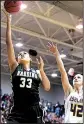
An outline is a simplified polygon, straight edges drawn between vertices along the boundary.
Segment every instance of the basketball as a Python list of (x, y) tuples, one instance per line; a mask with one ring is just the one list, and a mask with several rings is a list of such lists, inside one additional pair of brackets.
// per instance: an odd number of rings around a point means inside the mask
[(18, 1), (10, 0), (5, 0), (4, 5), (5, 10), (9, 13), (16, 13), (20, 11), (20, 8), (22, 4), (22, 1)]
[(32, 49), (29, 49), (29, 54), (33, 56), (37, 56), (37, 51)]

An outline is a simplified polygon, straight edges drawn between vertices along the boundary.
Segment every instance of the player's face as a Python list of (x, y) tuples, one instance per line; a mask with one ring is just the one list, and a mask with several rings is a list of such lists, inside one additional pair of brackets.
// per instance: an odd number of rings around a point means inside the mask
[(76, 76), (75, 74), (73, 81), (73, 85), (82, 85), (83, 83), (83, 76), (81, 74), (77, 74)]
[(24, 51), (23, 51), (19, 53), (18, 56), (18, 61), (19, 63), (24, 62), (22, 63), (27, 62), (29, 63), (31, 60), (31, 59), (28, 53)]

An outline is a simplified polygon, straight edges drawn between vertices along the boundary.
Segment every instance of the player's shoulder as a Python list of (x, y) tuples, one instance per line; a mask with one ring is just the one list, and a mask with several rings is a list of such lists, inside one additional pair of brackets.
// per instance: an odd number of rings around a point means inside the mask
[(13, 72), (10, 74), (12, 77), (15, 76), (18, 71), (23, 71), (23, 65), (22, 64), (18, 64)]
[(15, 71), (11, 72), (12, 77), (18, 69), (20, 65), (18, 64), (14, 70)]
[(66, 91), (64, 98), (65, 97), (66, 100), (68, 96), (69, 97), (71, 94), (75, 93), (75, 89), (74, 91), (73, 87), (70, 87), (68, 91), (67, 89), (67, 93)]

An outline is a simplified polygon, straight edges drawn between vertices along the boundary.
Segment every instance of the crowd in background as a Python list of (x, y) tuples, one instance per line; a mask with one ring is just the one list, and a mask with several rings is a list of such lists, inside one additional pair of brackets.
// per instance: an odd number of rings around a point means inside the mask
[[(57, 101), (56, 105), (54, 105), (51, 103), (45, 100), (41, 101), (40, 100), (40, 104), (39, 102), (41, 109), (42, 107), (43, 113), (43, 119), (45, 123), (63, 123), (64, 119), (64, 105), (62, 105), (58, 102)], [(8, 95), (9, 94), (3, 94), (5, 95), (1, 96), (1, 102), (2, 100), (1, 105), (1, 119), (2, 123), (6, 123), (6, 119), (8, 114), (10, 111), (13, 104), (13, 99), (12, 94)]]
[(0, 108), (1, 112), (1, 122), (6, 123), (6, 119), (8, 114), (10, 111), (13, 104), (13, 99), (12, 94), (8, 95), (9, 94), (3, 94), (5, 95), (1, 95), (0, 99), (1, 97), (1, 104)]
[(65, 112), (64, 105), (62, 105), (58, 102), (57, 101), (56, 105), (52, 105), (51, 103), (47, 103), (47, 105), (44, 101), (43, 105), (41, 102), (40, 105), (43, 111), (43, 118), (46, 123), (63, 123), (64, 121), (64, 114)]

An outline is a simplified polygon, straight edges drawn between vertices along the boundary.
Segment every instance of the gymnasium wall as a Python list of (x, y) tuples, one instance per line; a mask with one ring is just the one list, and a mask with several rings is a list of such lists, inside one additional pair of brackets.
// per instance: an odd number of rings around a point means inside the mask
[[(45, 99), (43, 100), (48, 100), (48, 101), (53, 103), (54, 105), (58, 100), (62, 105), (64, 102), (63, 98), (64, 100), (64, 93), (62, 87), (59, 85), (52, 84), (51, 87), (50, 91), (48, 92), (44, 91), (44, 90), (41, 86), (40, 89), (40, 98)], [(1, 84), (2, 94), (6, 93), (11, 94), (12, 90), (11, 88), (10, 77), (6, 75), (1, 75)]]

